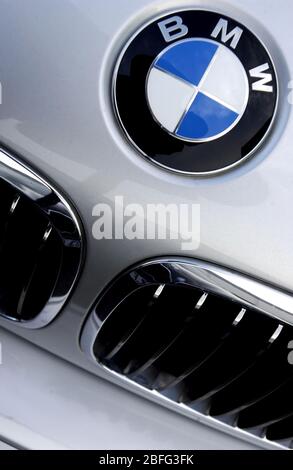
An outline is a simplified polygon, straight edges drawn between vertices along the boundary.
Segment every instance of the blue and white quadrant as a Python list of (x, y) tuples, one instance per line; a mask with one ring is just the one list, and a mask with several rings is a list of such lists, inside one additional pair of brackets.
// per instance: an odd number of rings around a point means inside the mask
[(194, 38), (183, 40), (165, 49), (154, 62), (148, 75), (146, 90), (148, 104), (154, 118), (163, 128), (173, 135), (184, 140), (198, 142), (216, 139), (230, 131), (238, 122), (246, 109), (249, 93), (249, 85), (245, 69), (236, 55), (227, 47), (211, 40)]

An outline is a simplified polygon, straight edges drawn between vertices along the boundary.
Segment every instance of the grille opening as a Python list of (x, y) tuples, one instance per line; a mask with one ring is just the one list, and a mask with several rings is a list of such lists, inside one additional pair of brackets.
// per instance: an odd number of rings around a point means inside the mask
[[(42, 319), (35, 326), (43, 326), (59, 312), (67, 297), (77, 275), (80, 263), (81, 253), (81, 241), (78, 227), (65, 206), (56, 194), (35, 176), (29, 179), (27, 170), (25, 178), (21, 172), (16, 172), (15, 163), (12, 167), (0, 166), (0, 261), (1, 265), (0, 278), (0, 314), (6, 318), (25, 324), (35, 319), (42, 313)], [(0, 150), (0, 165), (4, 155)], [(5, 164), (8, 157), (5, 153)]]
[[(271, 315), (247, 305), (245, 301), (238, 300), (211, 289), (209, 283), (195, 281), (193, 276), (188, 277), (186, 269), (182, 270), (178, 264), (172, 266), (166, 262), (152, 270), (152, 266), (138, 268), (126, 275), (106, 292), (101, 299), (103, 321), (93, 340), (93, 353), (98, 363), (150, 391), (156, 391), (156, 397), (161, 396), (177, 404), (184, 404), (186, 409), (202, 413), (231, 426), (234, 430), (239, 428), (254, 436), (265, 436), (273, 442), (293, 438), (293, 366), (288, 363), (288, 344), (293, 338), (293, 327)], [(99, 317), (99, 302), (92, 314)], [(107, 302), (112, 306), (105, 316)], [(117, 291), (121, 295), (117, 303)], [(155, 277), (160, 282), (154, 283)], [(112, 291), (115, 299), (113, 304)]]

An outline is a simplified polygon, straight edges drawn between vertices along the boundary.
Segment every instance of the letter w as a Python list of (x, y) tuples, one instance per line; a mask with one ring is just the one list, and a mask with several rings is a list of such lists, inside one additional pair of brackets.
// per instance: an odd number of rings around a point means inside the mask
[(265, 63), (250, 70), (249, 73), (251, 77), (260, 79), (252, 84), (252, 89), (255, 91), (269, 92), (273, 92), (273, 86), (267, 84), (272, 81), (272, 77), (271, 73), (265, 73), (265, 71), (269, 69), (269, 64)]

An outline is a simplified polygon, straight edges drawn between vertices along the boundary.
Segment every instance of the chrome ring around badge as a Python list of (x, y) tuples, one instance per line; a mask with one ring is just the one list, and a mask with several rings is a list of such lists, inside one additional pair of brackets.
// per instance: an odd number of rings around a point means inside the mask
[(143, 156), (167, 169), (186, 174), (203, 174), (216, 173), (233, 167), (243, 161), (255, 151), (268, 133), (276, 112), (278, 93), (277, 78), (274, 66), (267, 50), (254, 34), (241, 24), (232, 19), (213, 12), (201, 10), (187, 10), (174, 13), (150, 22), (133, 36), (122, 51), (114, 73), (113, 94), (115, 110), (121, 126), (128, 139)]

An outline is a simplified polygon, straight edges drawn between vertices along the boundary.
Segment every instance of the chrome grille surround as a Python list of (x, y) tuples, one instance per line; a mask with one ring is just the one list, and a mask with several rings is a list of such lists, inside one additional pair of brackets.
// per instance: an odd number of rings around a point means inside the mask
[(178, 286), (193, 287), (203, 293), (197, 301), (197, 308), (201, 309), (209, 295), (216, 296), (241, 306), (233, 324), (240, 322), (246, 310), (250, 312), (250, 319), (257, 318), (263, 318), (274, 323), (270, 340), (271, 344), (278, 338), (283, 328), (289, 328), (293, 339), (293, 299), (290, 294), (281, 290), (249, 277), (221, 267), (206, 262), (188, 259), (172, 258), (164, 258), (149, 261), (134, 267), (118, 277), (102, 294), (97, 301), (84, 325), (80, 339), (81, 349), (97, 366), (97, 373), (100, 369), (101, 375), (123, 387), (154, 401), (182, 414), (240, 438), (247, 440), (265, 448), (292, 448), (292, 438), (277, 441), (267, 440), (263, 426), (246, 429), (239, 428), (235, 419), (235, 414), (216, 417), (210, 415), (206, 401), (196, 401), (190, 405), (178, 400), (178, 396), (172, 396), (172, 392), (157, 389), (143, 383), (140, 377), (116, 370), (110, 362), (99, 360), (95, 346), (99, 341), (100, 334), (113, 313), (126, 299), (143, 287), (155, 285), (156, 287), (153, 297), (160, 296), (164, 286)]
[[(0, 148), (0, 187), (5, 193), (5, 187), (9, 194), (15, 193), (8, 216), (13, 216), (19, 202), (23, 200), (26, 207), (31, 211), (31, 219), (35, 214), (38, 221), (42, 220), (46, 226), (39, 244), (36, 248), (36, 265), (32, 267), (32, 271), (27, 273), (26, 284), (20, 285), (21, 293), (17, 304), (20, 311), (26, 299), (28, 291), (35, 277), (39, 275), (39, 264), (39, 253), (49, 240), (51, 236), (55, 237), (56, 246), (60, 250), (60, 264), (55, 271), (55, 278), (51, 280), (52, 288), (48, 288), (47, 297), (40, 300), (41, 308), (32, 317), (24, 318), (14, 310), (10, 311), (2, 310), (0, 301), (0, 316), (22, 327), (35, 329), (43, 327), (52, 321), (54, 317), (58, 314), (66, 302), (79, 274), (82, 262), (84, 249), (81, 224), (75, 212), (63, 196), (48, 182), (25, 164), (21, 162), (19, 158), (4, 148)], [(32, 234), (35, 227), (28, 227)], [(53, 257), (58, 254), (52, 251)], [(4, 238), (6, 228), (4, 226)], [(6, 222), (1, 220), (2, 225)], [(47, 260), (50, 255), (47, 253)], [(46, 268), (45, 263), (42, 269)]]

